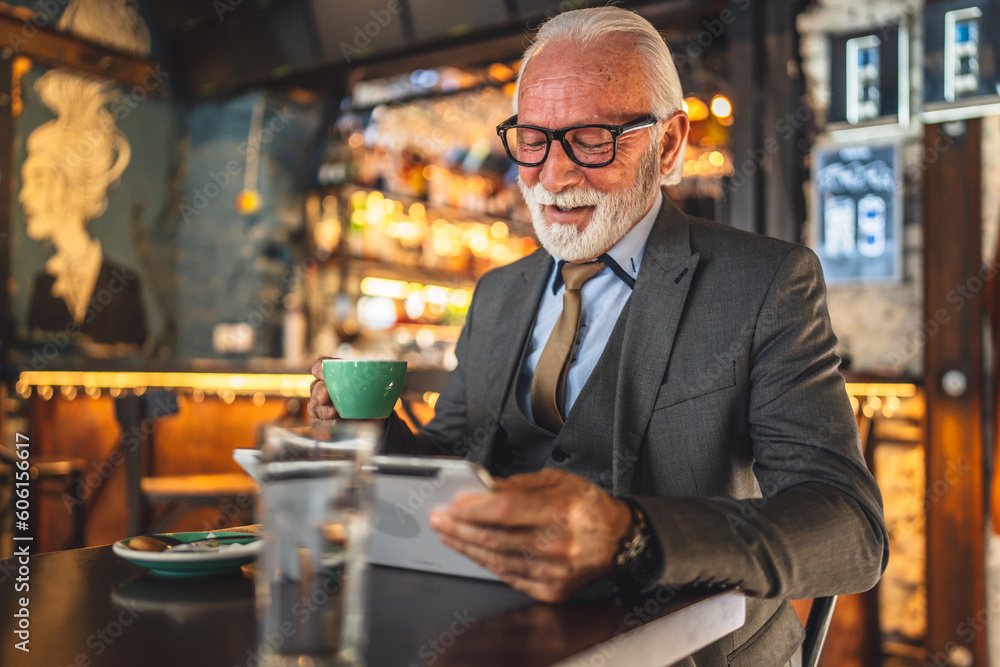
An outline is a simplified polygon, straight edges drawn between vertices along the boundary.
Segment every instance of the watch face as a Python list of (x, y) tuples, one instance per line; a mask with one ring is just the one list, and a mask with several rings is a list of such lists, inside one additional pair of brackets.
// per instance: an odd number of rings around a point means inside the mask
[(636, 534), (625, 546), (618, 559), (618, 571), (616, 576), (621, 586), (631, 589), (642, 589), (655, 582), (663, 568), (663, 560), (662, 550), (656, 537), (649, 528), (641, 509), (630, 501), (629, 506), (633, 513), (633, 520), (637, 528)]
[(657, 565), (656, 550), (652, 548), (652, 541), (648, 535), (643, 535), (643, 538), (632, 558), (630, 559), (629, 568), (632, 573), (638, 577), (643, 578), (651, 574), (651, 572)]

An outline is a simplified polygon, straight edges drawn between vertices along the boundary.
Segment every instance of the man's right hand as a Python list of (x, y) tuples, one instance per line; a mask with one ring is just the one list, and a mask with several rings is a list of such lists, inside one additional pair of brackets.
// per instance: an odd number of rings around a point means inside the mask
[(311, 373), (316, 379), (312, 382), (310, 390), (310, 398), (307, 409), (308, 414), (313, 421), (328, 421), (338, 418), (338, 413), (333, 405), (326, 387), (323, 375), (323, 360), (333, 358), (324, 356), (317, 359), (312, 366)]

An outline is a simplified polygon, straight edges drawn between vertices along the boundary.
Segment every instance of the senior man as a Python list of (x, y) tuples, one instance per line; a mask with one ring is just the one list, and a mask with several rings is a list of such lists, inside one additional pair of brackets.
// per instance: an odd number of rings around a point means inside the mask
[[(519, 183), (544, 250), (485, 275), (478, 284), (456, 351), (458, 363), (436, 405), (436, 417), (415, 435), (395, 416), (387, 424), (386, 452), (459, 455), (483, 464), (502, 479), (495, 493), (462, 497), (431, 519), (442, 541), (540, 601), (560, 601), (596, 579), (615, 578), (623, 587), (682, 586), (739, 587), (750, 596), (745, 627), (691, 657), (686, 665), (795, 665), (803, 628), (785, 600), (862, 591), (875, 585), (889, 556), (880, 493), (864, 464), (856, 425), (838, 366), (820, 266), (809, 249), (686, 216), (663, 196), (659, 183), (677, 183), (689, 126), (674, 63), (662, 39), (650, 24), (630, 11), (607, 7), (566, 12), (544, 23), (524, 57), (515, 98), (515, 114), (497, 128), (510, 157), (519, 167)], [(309, 413), (318, 420), (335, 418), (317, 361)]]

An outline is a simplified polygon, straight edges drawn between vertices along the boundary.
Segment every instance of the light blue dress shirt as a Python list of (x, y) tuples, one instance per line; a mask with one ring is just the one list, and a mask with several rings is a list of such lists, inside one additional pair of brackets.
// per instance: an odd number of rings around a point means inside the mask
[[(565, 383), (563, 414), (568, 415), (591, 373), (597, 364), (615, 325), (633, 288), (606, 266), (583, 285), (581, 319), (571, 363)], [(531, 406), (531, 383), (534, 371), (547, 341), (562, 310), (564, 288), (559, 273), (560, 263), (556, 262), (541, 298), (525, 353), (525, 359), (517, 385), (517, 401), (526, 416), (534, 422)], [(606, 253), (634, 280), (638, 275), (647, 239), (663, 202), (663, 194), (658, 192), (652, 208), (625, 236)]]

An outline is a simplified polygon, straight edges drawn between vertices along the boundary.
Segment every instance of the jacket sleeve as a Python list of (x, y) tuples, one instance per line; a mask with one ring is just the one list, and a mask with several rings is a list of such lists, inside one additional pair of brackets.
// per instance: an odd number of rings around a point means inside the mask
[(857, 426), (838, 367), (839, 359), (827, 309), (825, 286), (817, 257), (799, 245), (784, 258), (774, 276), (753, 328), (750, 353), (748, 423), (754, 458), (753, 468), (762, 497), (742, 499), (638, 497), (663, 548), (664, 564), (659, 583), (669, 586), (692, 584), (741, 588), (748, 594), (761, 597), (804, 598), (869, 590), (878, 580), (888, 560), (888, 542), (880, 492), (863, 459)]
[(394, 413), (389, 416), (383, 449), (384, 453), (443, 456), (463, 456), (468, 449), (466, 391), (466, 384), (463, 363), (466, 359), (469, 338), (472, 334), (473, 318), (476, 302), (474, 297), (456, 346), (455, 354), (458, 361), (456, 368), (449, 374), (449, 378), (435, 405), (435, 416), (416, 434)]

